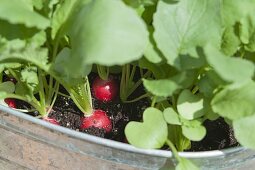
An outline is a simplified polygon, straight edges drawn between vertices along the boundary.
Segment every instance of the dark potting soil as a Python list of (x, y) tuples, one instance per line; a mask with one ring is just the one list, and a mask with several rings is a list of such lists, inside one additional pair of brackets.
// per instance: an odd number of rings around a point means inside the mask
[[(105, 130), (93, 127), (85, 130), (80, 130), (81, 118), (84, 116), (71, 99), (71, 98), (59, 95), (53, 108), (49, 116), (49, 117), (57, 120), (61, 126), (85, 133), (93, 135), (100, 137), (114, 140), (122, 142), (127, 142), (124, 133), (124, 129), (126, 125), (129, 121), (142, 121), (142, 114), (145, 109), (151, 104), (147, 99), (139, 100), (138, 102), (128, 103), (122, 103), (119, 98), (107, 103), (101, 102), (93, 99), (93, 105), (95, 109), (101, 109), (106, 111), (112, 122), (113, 127), (111, 133), (106, 133)], [(190, 151), (204, 151), (220, 149), (232, 147), (239, 145), (236, 139), (235, 140), (233, 129), (225, 122), (223, 118), (220, 118), (212, 122), (208, 120), (204, 122), (204, 124), (207, 130), (207, 133), (204, 139), (198, 142), (192, 142), (192, 145)], [(144, 93), (143, 87), (139, 87), (130, 97), (132, 99), (141, 95)], [(29, 105), (24, 102), (16, 100), (17, 102), (17, 107), (19, 108), (32, 109)], [(26, 113), (32, 116), (39, 116), (38, 111)], [(90, 82), (93, 82), (95, 75), (91, 74), (90, 77)], [(62, 87), (61, 89), (61, 93), (67, 93)], [(115, 76), (118, 83), (120, 76)]]
[(207, 120), (204, 122), (204, 126), (205, 126), (207, 131), (206, 135), (203, 140), (202, 140), (198, 142), (192, 142), (192, 146), (190, 150), (191, 151), (204, 151), (221, 149), (228, 148), (236, 146), (240, 145), (239, 144), (234, 136), (234, 132), (232, 127), (231, 127), (225, 122), (223, 118), (219, 118), (218, 120), (212, 121)]
[[(141, 100), (138, 102), (126, 104), (121, 103), (119, 99), (112, 102), (105, 103), (95, 100), (93, 102), (95, 109), (100, 109), (105, 110), (110, 117), (112, 122), (113, 127), (112, 132), (106, 134), (105, 130), (96, 128), (91, 128), (84, 130), (80, 130), (81, 118), (83, 115), (70, 98), (62, 96), (59, 96), (53, 108), (53, 111), (49, 115), (50, 118), (54, 118), (58, 121), (60, 125), (74, 130), (89, 134), (122, 142), (126, 142), (124, 133), (124, 129), (126, 125), (129, 121), (141, 121), (143, 112), (149, 105), (149, 101), (145, 100)], [(190, 151), (204, 151), (220, 149), (232, 147), (239, 145), (236, 139), (235, 140), (233, 129), (225, 122), (223, 118), (218, 119), (214, 121), (206, 120), (204, 124), (207, 130), (207, 133), (204, 139), (198, 142), (192, 142), (192, 145)], [(31, 108), (27, 104), (21, 101), (17, 101), (17, 105), (21, 108)], [(31, 112), (27, 114), (34, 116), (39, 116), (38, 112)]]
[(93, 127), (85, 130), (81, 130), (80, 127), (81, 122), (80, 120), (83, 115), (75, 105), (73, 101), (69, 97), (59, 96), (53, 109), (53, 110), (49, 115), (50, 118), (55, 118), (59, 123), (62, 126), (79, 131), (97, 136), (114, 140), (123, 142), (125, 140), (124, 129), (126, 125), (129, 121), (138, 121), (142, 119), (142, 114), (146, 107), (148, 107), (149, 102), (146, 100), (142, 100), (142, 101), (130, 104), (122, 104), (119, 100), (107, 103), (101, 102), (93, 99), (93, 104), (95, 109), (101, 109), (105, 111), (110, 118), (112, 122), (113, 127), (111, 133), (106, 133), (105, 130)]

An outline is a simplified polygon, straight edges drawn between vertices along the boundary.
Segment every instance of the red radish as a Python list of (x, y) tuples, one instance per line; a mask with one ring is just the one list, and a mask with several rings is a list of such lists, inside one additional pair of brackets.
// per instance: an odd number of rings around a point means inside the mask
[(11, 108), (17, 108), (15, 99), (7, 98), (3, 100), (5, 101), (4, 102)]
[(99, 77), (96, 78), (93, 83), (92, 86), (93, 93), (96, 99), (97, 99), (104, 102), (108, 102), (114, 99), (116, 96), (118, 92), (118, 86), (116, 82), (113, 78), (112, 76), (109, 76), (108, 80), (104, 80)]
[(55, 119), (53, 118), (45, 117), (42, 119), (48, 122), (56, 125), (60, 125), (58, 121)]
[(93, 115), (83, 117), (81, 121), (82, 121), (80, 129), (87, 129), (91, 127), (94, 127), (103, 129), (107, 132), (110, 132), (112, 129), (112, 124), (110, 119), (107, 115), (105, 111), (101, 110), (94, 110), (92, 114)]

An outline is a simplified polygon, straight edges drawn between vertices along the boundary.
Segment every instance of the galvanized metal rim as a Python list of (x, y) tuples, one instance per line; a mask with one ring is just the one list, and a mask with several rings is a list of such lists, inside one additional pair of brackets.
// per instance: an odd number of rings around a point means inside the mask
[[(15, 110), (11, 109), (8, 107), (1, 105), (0, 106), (0, 110), (7, 113), (20, 118), (26, 120), (44, 127), (73, 137), (81, 140), (85, 140), (90, 142), (109, 147), (130, 152), (161, 157), (163, 157), (167, 158), (172, 157), (172, 153), (173, 152), (164, 150), (148, 149), (143, 149), (137, 148), (131, 145), (111, 140), (102, 138), (87, 134), (74, 131), (67, 128), (55, 125), (20, 112)], [(190, 158), (196, 158), (215, 157), (224, 156), (228, 154), (241, 151), (246, 150), (244, 147), (238, 146), (239, 147), (228, 148), (230, 149), (216, 150), (209, 151), (193, 152), (179, 152), (179, 155), (183, 157)]]

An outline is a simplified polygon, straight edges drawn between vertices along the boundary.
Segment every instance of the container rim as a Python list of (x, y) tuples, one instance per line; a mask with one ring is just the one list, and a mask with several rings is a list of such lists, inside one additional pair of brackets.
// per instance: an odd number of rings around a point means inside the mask
[[(172, 157), (172, 152), (169, 150), (146, 149), (143, 149), (137, 148), (129, 144), (119, 142), (108, 139), (106, 139), (87, 134), (79, 132), (60, 126), (58, 126), (31, 116), (15, 110), (0, 104), (0, 111), (2, 111), (17, 117), (28, 121), (39, 125), (54, 131), (56, 131), (67, 135), (81, 140), (85, 140), (89, 142), (94, 143), (121, 150), (131, 152), (147, 155), (162, 157), (167, 158)], [(245, 150), (245, 148), (241, 146), (236, 146), (238, 147), (229, 148), (221, 150), (202, 151), (194, 152), (179, 152), (179, 155), (183, 157), (190, 158), (199, 158), (224, 156), (231, 153), (237, 152), (243, 150)]]

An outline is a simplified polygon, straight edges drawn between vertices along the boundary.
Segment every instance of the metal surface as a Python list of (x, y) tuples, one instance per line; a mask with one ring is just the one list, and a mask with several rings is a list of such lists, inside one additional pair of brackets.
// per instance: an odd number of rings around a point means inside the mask
[[(4, 166), (20, 166), (20, 169), (24, 168), (31, 169), (73, 169), (77, 170), (82, 169), (168, 169), (174, 166), (175, 162), (170, 151), (156, 150), (149, 150), (139, 149), (127, 144), (104, 139), (78, 132), (43, 121), (0, 105), (0, 169)], [(182, 156), (190, 159), (203, 169), (230, 169), (237, 168), (247, 162), (251, 162), (255, 155), (255, 152), (241, 147), (231, 148), (231, 149), (202, 152), (184, 152), (178, 153)]]

